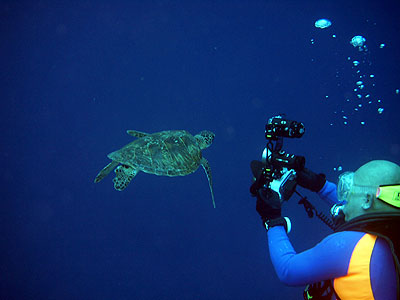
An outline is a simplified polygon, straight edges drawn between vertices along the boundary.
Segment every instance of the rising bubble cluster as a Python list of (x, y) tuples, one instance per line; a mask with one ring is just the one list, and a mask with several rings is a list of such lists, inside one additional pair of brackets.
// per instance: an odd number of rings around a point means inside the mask
[[(353, 86), (344, 92), (344, 104), (337, 103), (340, 108), (334, 112), (340, 119), (343, 125), (347, 125), (353, 123), (356, 115), (361, 116), (363, 111), (375, 111), (378, 116), (384, 114), (383, 100), (375, 93), (376, 81), (376, 77), (374, 73), (374, 66), (371, 57), (371, 53), (367, 46), (367, 38), (360, 35), (356, 35), (351, 38), (340, 37), (335, 34), (331, 36), (339, 42), (341, 39), (340, 51), (336, 51), (332, 50), (332, 54), (337, 57), (341, 54), (344, 55), (344, 62), (348, 64), (341, 68), (337, 67), (336, 78), (341, 78), (342, 73), (342, 69), (352, 69), (345, 74), (347, 78), (338, 82), (337, 86), (342, 89), (348, 85), (348, 75), (352, 77)], [(320, 19), (315, 22), (315, 27), (323, 29), (329, 27), (332, 23), (327, 19)], [(386, 43), (379, 43), (375, 45), (370, 45), (372, 49), (378, 49), (375, 51), (380, 51), (386, 47)], [(349, 41), (346, 53), (339, 53), (345, 46), (342, 39)], [(318, 39), (314, 38), (310, 40), (312, 45), (317, 45)], [(365, 125), (367, 121), (358, 119), (357, 123), (361, 125)], [(324, 98), (329, 102), (336, 97), (330, 97), (326, 94)], [(395, 94), (400, 94), (400, 90), (395, 88)], [(334, 42), (329, 46), (333, 46), (338, 42)], [(327, 45), (323, 45), (325, 49), (329, 49)], [(330, 125), (334, 125), (334, 122), (330, 122)], [(321, 40), (325, 40), (322, 35)]]

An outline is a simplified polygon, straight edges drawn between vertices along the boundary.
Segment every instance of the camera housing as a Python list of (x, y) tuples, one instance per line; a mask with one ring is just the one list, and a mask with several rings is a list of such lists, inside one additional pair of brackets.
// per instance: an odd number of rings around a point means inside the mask
[[(284, 119), (282, 115), (278, 115), (269, 119), (265, 127), (265, 136), (267, 140), (267, 144), (262, 155), (262, 166), (258, 165), (261, 171), (252, 171), (257, 179), (250, 189), (252, 193), (262, 187), (269, 188), (278, 193), (281, 201), (286, 201), (292, 196), (295, 191), (296, 185), (296, 171), (301, 171), (305, 165), (305, 157), (287, 153), (282, 150), (283, 144), (283, 138), (301, 138), (305, 132), (304, 124), (300, 122)], [(252, 169), (257, 165), (252, 162)]]

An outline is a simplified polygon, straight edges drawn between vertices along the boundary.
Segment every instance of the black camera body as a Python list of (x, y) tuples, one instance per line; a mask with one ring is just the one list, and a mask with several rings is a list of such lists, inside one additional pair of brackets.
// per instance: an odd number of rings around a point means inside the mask
[(293, 138), (300, 138), (304, 134), (305, 130), (304, 124), (296, 121), (292, 121), (285, 119), (280, 115), (279, 115), (269, 119), (269, 120), (265, 127), (265, 136), (267, 140), (271, 140), (275, 141), (282, 137)]
[(282, 150), (283, 144), (283, 138), (301, 138), (305, 131), (304, 123), (284, 119), (282, 115), (278, 115), (269, 119), (265, 127), (265, 136), (267, 140), (267, 145), (263, 152), (261, 162), (252, 161), (251, 168), (256, 179), (250, 189), (250, 191), (254, 196), (261, 187), (270, 188), (279, 194), (281, 201), (289, 199), (295, 191), (296, 185), (296, 171), (301, 171), (305, 165), (305, 158), (301, 156), (290, 154)]

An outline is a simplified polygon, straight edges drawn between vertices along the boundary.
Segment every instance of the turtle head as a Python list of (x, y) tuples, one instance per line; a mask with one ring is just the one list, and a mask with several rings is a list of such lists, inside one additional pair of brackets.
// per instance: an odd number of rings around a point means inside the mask
[(215, 135), (214, 133), (210, 131), (205, 130), (203, 131), (202, 131), (196, 135), (195, 134), (195, 138), (200, 148), (203, 149), (208, 148), (212, 143), (214, 139)]

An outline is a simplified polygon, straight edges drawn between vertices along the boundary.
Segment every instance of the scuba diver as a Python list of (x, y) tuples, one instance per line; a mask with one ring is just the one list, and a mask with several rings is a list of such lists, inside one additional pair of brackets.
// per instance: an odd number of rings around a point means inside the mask
[[(317, 174), (304, 167), (304, 163), (295, 169), (295, 176), (291, 175), (294, 183), (291, 188), (296, 184), (311, 191), (316, 192), (320, 198), (332, 205), (333, 224), (334, 232), (326, 237), (322, 241), (312, 248), (300, 253), (296, 253), (287, 235), (291, 227), (289, 218), (281, 216), (281, 206), (284, 199), (282, 189), (274, 189), (271, 182), (277, 181), (271, 178), (264, 179), (262, 184), (253, 184), (250, 190), (253, 196), (257, 197), (256, 208), (267, 231), (269, 252), (272, 263), (280, 281), (289, 286), (307, 285), (303, 295), (305, 299), (327, 299), (356, 300), (360, 299), (391, 300), (399, 299), (400, 217), (400, 165), (384, 160), (374, 160), (362, 165), (356, 172), (346, 172), (339, 176), (338, 184), (330, 183), (323, 174)], [(256, 181), (265, 175), (265, 162), (252, 161), (252, 170)]]

